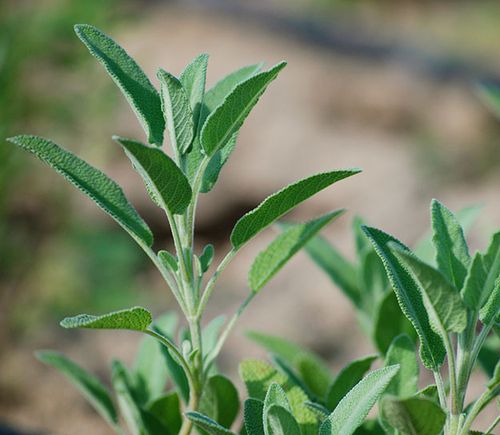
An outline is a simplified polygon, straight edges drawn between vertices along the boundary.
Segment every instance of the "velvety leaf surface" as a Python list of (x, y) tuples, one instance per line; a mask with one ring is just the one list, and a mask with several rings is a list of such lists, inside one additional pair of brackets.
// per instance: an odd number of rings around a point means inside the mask
[(286, 409), (277, 405), (272, 405), (265, 416), (265, 435), (301, 435), (301, 431), (297, 422), (291, 413)]
[(286, 393), (293, 414), (299, 424), (304, 435), (317, 435), (317, 420), (314, 413), (304, 404), (308, 399), (307, 395), (302, 390), (283, 374), (278, 372), (271, 366), (263, 361), (253, 360), (244, 360), (239, 366), (240, 375), (246, 386), (249, 397), (264, 401), (269, 387), (273, 383), (278, 383)]
[(293, 208), (315, 194), (338, 181), (361, 172), (355, 168), (351, 170), (336, 171), (318, 174), (312, 176), (294, 183), (273, 194), (264, 200), (259, 206), (247, 213), (239, 219), (232, 231), (231, 236), (231, 241), (234, 248), (238, 249), (249, 240)]
[(359, 427), (398, 370), (398, 366), (391, 366), (382, 368), (372, 372), (360, 381), (339, 403), (335, 409), (325, 421), (321, 425), (319, 435), (350, 435)]
[(200, 403), (199, 411), (203, 414), (213, 419), (226, 428), (230, 428), (237, 416), (239, 411), (239, 398), (238, 391), (230, 380), (224, 376), (218, 374), (210, 377), (204, 389)]
[(202, 274), (206, 272), (210, 266), (213, 260), (214, 256), (214, 246), (211, 244), (207, 244), (204, 248), (199, 258), (201, 267)]
[(157, 253), (158, 257), (162, 263), (164, 265), (170, 270), (174, 272), (177, 272), (178, 268), (178, 263), (177, 259), (174, 255), (169, 252), (165, 250), (162, 250)]
[(382, 400), (381, 410), (385, 420), (403, 435), (437, 435), (441, 434), (446, 419), (446, 415), (438, 404), (431, 400), (424, 398), (414, 397), (406, 399), (399, 399), (388, 396)]
[(206, 78), (208, 60), (209, 56), (206, 54), (200, 54), (185, 68), (180, 77), (180, 81), (188, 97), (191, 111), (193, 115), (194, 130), (195, 134), (198, 130), (204, 97)]
[(249, 274), (249, 287), (254, 292), (258, 292), (290, 259), (295, 254), (313, 237), (324, 227), (344, 212), (344, 210), (339, 210), (327, 214), (321, 217), (305, 223), (289, 225), (286, 230), (282, 233), (263, 251), (256, 257), (251, 267)]
[(269, 387), (266, 394), (264, 402), (264, 415), (269, 410), (272, 405), (277, 405), (291, 412), (291, 408), (289, 403), (285, 392), (281, 386), (277, 383), (272, 383)]
[(495, 282), (495, 286), (491, 294), (486, 303), (481, 309), (479, 313), (479, 318), (484, 324), (488, 324), (498, 317), (500, 312), (500, 275)]
[(178, 434), (179, 431), (182, 424), (182, 420), (180, 402), (178, 394), (176, 392), (172, 392), (159, 397), (150, 403), (149, 403), (146, 409), (164, 425), (162, 426), (168, 428), (170, 434)]
[(326, 401), (327, 408), (332, 412), (340, 402), (349, 392), (365, 375), (369, 370), (373, 362), (377, 359), (377, 355), (372, 355), (355, 360), (343, 367), (330, 386), (327, 394)]
[(190, 419), (194, 424), (196, 426), (211, 435), (235, 435), (235, 433), (225, 428), (213, 420), (206, 416), (200, 413), (191, 411), (185, 413), (186, 417)]
[(189, 98), (181, 82), (176, 77), (162, 69), (160, 69), (157, 74), (160, 84), (160, 93), (162, 105), (162, 110), (165, 118), (165, 122), (169, 132), (171, 144), (173, 149), (177, 150), (179, 155), (184, 154), (191, 144), (195, 133), (194, 128), (194, 120)]
[(443, 362), (445, 355), (445, 351), (443, 343), (439, 335), (435, 333), (430, 324), (427, 312), (425, 308), (419, 288), (408, 271), (394, 255), (388, 245), (389, 241), (398, 244), (402, 249), (409, 250), (403, 244), (393, 237), (380, 230), (369, 227), (363, 227), (366, 233), (384, 264), (390, 281), (402, 310), (413, 325), (420, 339), (420, 356), (424, 365), (431, 370), (439, 367)]
[(385, 392), (386, 394), (390, 394), (399, 397), (407, 397), (413, 395), (417, 392), (419, 373), (419, 367), (417, 359), (415, 357), (415, 343), (406, 334), (402, 334), (394, 339), (387, 352), (384, 362), (385, 366), (399, 365), (400, 369), (389, 384)]
[(151, 187), (155, 195), (159, 200), (162, 206), (174, 214), (182, 214), (190, 203), (192, 194), (190, 184), (178, 166), (164, 153), (158, 149), (148, 147), (136, 141), (118, 137), (113, 138), (120, 143), (136, 169), (145, 181), (147, 185)]
[(459, 294), (439, 271), (421, 261), (407, 251), (400, 249), (397, 244), (393, 252), (402, 263), (411, 273), (418, 284), (423, 298), (424, 305), (428, 314), (431, 326), (435, 332), (441, 335), (444, 339), (448, 332), (462, 332), (466, 326), (467, 322), (467, 312), (465, 307)]
[(41, 351), (36, 353), (36, 357), (42, 362), (55, 368), (68, 378), (72, 384), (74, 384), (101, 416), (109, 423), (113, 426), (119, 423), (117, 413), (110, 395), (108, 391), (96, 377), (86, 371), (68, 358), (58, 352), (46, 351)]
[(147, 135), (149, 143), (161, 145), (163, 141), (163, 134), (165, 126), (158, 93), (142, 70), (132, 58), (115, 41), (93, 26), (84, 24), (75, 25), (75, 32), (91, 53), (104, 67), (131, 105)]
[(151, 313), (147, 310), (141, 307), (136, 307), (128, 309), (112, 312), (104, 315), (98, 316), (83, 314), (63, 319), (60, 323), (62, 327), (69, 329), (79, 328), (100, 329), (124, 329), (140, 331), (145, 331), (152, 321)]
[(153, 237), (149, 228), (126, 198), (121, 188), (112, 180), (100, 171), (74, 155), (58, 146), (53, 142), (37, 136), (22, 135), (7, 139), (12, 143), (32, 153), (51, 167), (94, 201), (101, 209), (107, 213), (135, 238), (141, 240), (148, 245), (152, 245)]
[(208, 156), (212, 156), (227, 143), (230, 138), (239, 130), (248, 114), (258, 101), (270, 82), (274, 80), (282, 69), (286, 66), (286, 62), (281, 62), (269, 70), (258, 74), (237, 85), (219, 106), (213, 110), (207, 118), (202, 128), (200, 137), (202, 146), (205, 152)]
[(245, 400), (244, 405), (244, 424), (246, 431), (248, 435), (264, 435), (264, 430), (263, 415), (264, 405), (263, 401), (254, 398), (250, 398)]
[(433, 200), (431, 206), (431, 215), (433, 234), (433, 241), (436, 251), (436, 262), (439, 269), (452, 284), (459, 290), (462, 288), (467, 274), (467, 269), (471, 261), (463, 230), (459, 222), (452, 212), (437, 200)]
[(361, 302), (360, 293), (357, 280), (356, 269), (352, 263), (343, 256), (337, 249), (321, 236), (316, 236), (307, 243), (305, 247), (306, 251), (314, 262), (319, 266), (340, 289), (351, 301), (355, 306), (359, 307)]

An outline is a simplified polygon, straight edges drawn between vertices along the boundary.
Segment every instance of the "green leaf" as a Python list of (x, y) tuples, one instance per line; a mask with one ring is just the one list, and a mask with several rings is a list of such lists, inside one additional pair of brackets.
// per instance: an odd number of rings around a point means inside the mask
[[(138, 384), (135, 390), (142, 392), (143, 402), (148, 402), (162, 395), (168, 378), (168, 371), (162, 354), (160, 341), (150, 336), (147, 336), (142, 339), (133, 367), (133, 372)], [(168, 331), (173, 332), (177, 326), (178, 318), (174, 312), (166, 314), (155, 320), (154, 325), (157, 325), (163, 329)]]
[(265, 435), (301, 435), (301, 431), (298, 423), (291, 413), (286, 409), (277, 405), (272, 405), (265, 416)]
[(389, 290), (377, 306), (374, 322), (373, 333), (373, 338), (379, 351), (385, 355), (393, 339), (402, 333), (407, 334), (415, 343), (417, 335), (414, 328), (402, 311), (399, 305), (397, 297), (395, 292)]
[(489, 324), (493, 322), (495, 318), (497, 318), (500, 312), (500, 277), (499, 275), (495, 283), (495, 286), (491, 294), (486, 303), (481, 309), (479, 313), (479, 318), (483, 324)]
[(158, 435), (167, 434), (168, 430), (151, 414), (140, 407), (134, 396), (131, 376), (126, 367), (119, 361), (113, 361), (112, 368), (112, 383), (117, 397), (121, 412), (130, 430), (133, 435)]
[(276, 371), (273, 367), (264, 362), (256, 360), (244, 360), (239, 366), (240, 375), (246, 386), (249, 397), (264, 401), (269, 387), (272, 383), (277, 383), (282, 387), (286, 394), (293, 414), (297, 420), (301, 428), (304, 435), (317, 435), (317, 420), (315, 414), (304, 404), (308, 399), (307, 395), (294, 383), (285, 375)]
[(459, 294), (439, 271), (416, 258), (414, 255), (396, 245), (390, 244), (393, 253), (410, 272), (419, 286), (425, 307), (427, 311), (431, 327), (438, 334), (445, 340), (449, 332), (461, 333), (465, 328), (467, 323), (467, 312)]
[(433, 401), (437, 402), (439, 398), (439, 395), (437, 387), (435, 384), (432, 384), (418, 391), (416, 394), (417, 397), (421, 397), (425, 398), (430, 399)]
[(446, 420), (446, 415), (439, 405), (433, 401), (422, 397), (415, 397), (404, 399), (400, 399), (389, 396), (382, 400), (381, 410), (385, 420), (389, 422), (389, 424), (403, 435), (438, 435), (442, 433), (443, 427)]
[(107, 389), (102, 384), (99, 379), (89, 373), (72, 361), (60, 353), (51, 351), (38, 351), (36, 356), (40, 361), (57, 369), (73, 383), (96, 410), (111, 426), (116, 427), (118, 423), (118, 416), (109, 393)]
[(338, 181), (361, 172), (355, 168), (350, 170), (338, 171), (317, 174), (294, 183), (273, 194), (264, 200), (259, 206), (247, 213), (239, 219), (232, 231), (231, 236), (231, 241), (234, 248), (238, 249), (257, 234), (300, 203), (322, 190)]
[(326, 390), (332, 381), (332, 377), (329, 369), (327, 365), (323, 360), (313, 353), (294, 343), (279, 337), (273, 336), (251, 331), (246, 334), (250, 339), (285, 361), (289, 363), (300, 375), (302, 379), (298, 383), (304, 386), (311, 393), (317, 396), (320, 400), (325, 396)]
[(180, 77), (180, 81), (182, 84), (188, 97), (191, 110), (193, 115), (194, 129), (195, 134), (198, 131), (204, 96), (205, 88), (208, 59), (208, 54), (200, 54), (185, 68)]
[(79, 158), (50, 141), (40, 137), (24, 135), (7, 139), (12, 143), (34, 154), (89, 197), (103, 210), (119, 223), (135, 240), (144, 242), (150, 247), (153, 242), (153, 236), (149, 228), (126, 198), (121, 188), (112, 180), (100, 171), (85, 162)]
[(114, 41), (95, 27), (84, 24), (75, 25), (75, 32), (91, 53), (100, 62), (128, 100), (146, 133), (148, 137), (148, 142), (161, 145), (163, 141), (163, 134), (165, 126), (158, 93), (142, 70), (132, 58)]
[(145, 182), (152, 190), (156, 199), (158, 200), (164, 209), (174, 214), (182, 214), (190, 203), (192, 194), (190, 185), (187, 179), (177, 165), (164, 153), (161, 150), (148, 147), (136, 141), (131, 140), (115, 136), (114, 139), (121, 144), (130, 160)]
[(209, 378), (203, 392), (200, 402), (199, 412), (211, 418), (226, 428), (230, 428), (238, 414), (240, 406), (238, 391), (229, 379), (221, 375), (217, 374)]
[(471, 261), (463, 230), (459, 222), (452, 212), (437, 200), (433, 200), (431, 206), (433, 237), (433, 241), (436, 251), (436, 262), (439, 269), (452, 284), (460, 291), (464, 283), (468, 268)]
[(399, 365), (400, 369), (388, 386), (385, 392), (387, 394), (391, 394), (398, 397), (407, 397), (416, 394), (418, 385), (419, 371), (418, 361), (415, 357), (415, 344), (406, 333), (398, 336), (394, 339), (387, 352), (384, 363), (385, 366)]
[(358, 382), (360, 382), (363, 377), (369, 370), (373, 362), (377, 359), (377, 355), (372, 355), (355, 360), (346, 365), (339, 373), (330, 386), (326, 398), (326, 405), (329, 410), (332, 411), (336, 408), (341, 401)]
[(321, 236), (316, 236), (307, 243), (305, 247), (306, 251), (314, 262), (318, 265), (351, 301), (355, 306), (359, 307), (361, 302), (360, 293), (357, 280), (356, 269), (353, 264), (340, 254), (338, 250), (325, 239)]
[[(415, 246), (414, 253), (423, 261), (433, 266), (436, 266), (436, 251), (432, 239), (432, 233), (428, 232)], [(481, 211), (481, 206), (472, 206), (466, 207), (460, 210), (455, 214), (456, 218), (462, 227), (465, 235), (466, 235), (476, 221)]]
[(291, 408), (289, 403), (285, 392), (279, 384), (274, 382), (269, 387), (266, 394), (264, 402), (264, 418), (267, 411), (274, 405), (278, 405), (291, 412)]
[(420, 356), (424, 365), (431, 370), (439, 368), (443, 362), (445, 355), (445, 351), (443, 343), (439, 335), (434, 332), (430, 325), (429, 319), (418, 287), (411, 275), (391, 251), (388, 246), (388, 242), (394, 242), (404, 249), (409, 250), (403, 244), (393, 237), (380, 230), (369, 227), (363, 227), (365, 232), (371, 241), (375, 250), (382, 260), (392, 286), (396, 294), (398, 301), (403, 312), (412, 323), (420, 339)]
[(252, 265), (248, 276), (250, 289), (254, 292), (258, 292), (290, 259), (296, 253), (314, 236), (324, 227), (344, 212), (344, 210), (337, 210), (318, 218), (305, 223), (291, 225), (272, 242), (265, 250), (258, 254)]
[(163, 112), (166, 125), (169, 131), (171, 146), (179, 155), (183, 155), (191, 145), (195, 133), (193, 116), (188, 95), (185, 90), (180, 80), (171, 74), (160, 68), (157, 74), (161, 86), (160, 91)]
[(82, 314), (72, 317), (68, 317), (62, 320), (60, 324), (63, 328), (70, 329), (80, 328), (97, 329), (123, 329), (141, 331), (145, 331), (152, 322), (152, 317), (150, 312), (144, 308), (140, 307), (133, 307), (133, 308), (121, 310), (98, 316)]
[(498, 117), (500, 117), (500, 87), (497, 82), (489, 81), (483, 81), (477, 86), (479, 96), (488, 108)]
[(389, 383), (396, 374), (399, 368), (398, 366), (391, 366), (382, 368), (372, 372), (360, 381), (339, 403), (335, 409), (325, 421), (321, 424), (319, 435), (350, 435), (359, 427), (373, 406), (382, 394)]
[(206, 416), (200, 413), (191, 411), (185, 413), (186, 417), (192, 421), (194, 425), (211, 435), (235, 435), (235, 433), (225, 428), (213, 420)]
[[(261, 70), (261, 65), (251, 65), (242, 68), (230, 74), (215, 84), (212, 88), (208, 90), (204, 96), (203, 101), (202, 111), (200, 115), (200, 124), (204, 121), (209, 114), (224, 101), (228, 94), (240, 83), (248, 79)], [(238, 133), (235, 133), (221, 149), (215, 153), (209, 162), (203, 176), (201, 192), (206, 193), (212, 189), (216, 182), (223, 166), (225, 164), (235, 147)], [(198, 167), (203, 156), (201, 151), (199, 141), (194, 143), (192, 154), (191, 152), (188, 159), (188, 167)]]
[(490, 335), (486, 340), (479, 353), (478, 358), (479, 363), (488, 377), (492, 377), (497, 363), (500, 359), (500, 337), (497, 335)]
[(176, 257), (168, 251), (164, 250), (162, 250), (158, 252), (158, 257), (159, 259), (162, 263), (164, 265), (170, 270), (174, 272), (178, 272), (178, 262)]
[(172, 392), (159, 397), (148, 404), (146, 409), (162, 423), (167, 429), (168, 427), (169, 434), (178, 434), (179, 431), (182, 424), (182, 420), (179, 396), (176, 392)]
[(499, 387), (500, 385), (500, 361), (497, 361), (492, 378), (489, 381), (487, 385), (488, 389), (493, 390)]
[(207, 155), (211, 156), (225, 145), (229, 140), (240, 128), (248, 115), (266, 89), (270, 82), (274, 80), (287, 63), (281, 62), (269, 70), (255, 75), (243, 82), (237, 85), (219, 106), (217, 106), (207, 118), (203, 126), (200, 134), (202, 147)]
[(246, 431), (248, 435), (263, 435), (264, 433), (263, 415), (264, 405), (263, 401), (254, 398), (250, 398), (245, 400), (244, 405), (244, 424)]
[(356, 435), (386, 435), (386, 433), (380, 424), (376, 419), (366, 419), (362, 424), (362, 425), (357, 428), (354, 433)]
[(204, 248), (199, 258), (201, 267), (201, 272), (204, 273), (208, 270), (213, 260), (214, 256), (214, 246), (211, 244), (207, 244)]

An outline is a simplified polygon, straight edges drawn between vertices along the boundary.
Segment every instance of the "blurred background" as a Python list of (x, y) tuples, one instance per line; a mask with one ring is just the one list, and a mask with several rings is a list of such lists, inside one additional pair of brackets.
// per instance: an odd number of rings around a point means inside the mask
[[(253, 0), (148, 1), (144, 0), (0, 0), (0, 426), (14, 428), (20, 433), (107, 434), (106, 427), (67, 382), (35, 360), (32, 353), (39, 348), (60, 349), (103, 378), (108, 378), (108, 362), (115, 356), (131, 362), (139, 337), (131, 333), (67, 332), (57, 326), (62, 317), (82, 312), (99, 313), (143, 303), (157, 313), (176, 308), (173, 300), (141, 250), (109, 218), (53, 172), (3, 140), (12, 134), (31, 133), (49, 137), (116, 178), (164, 246), (170, 243), (167, 226), (111, 137), (112, 133), (143, 139), (143, 132), (116, 87), (73, 34), (73, 24), (85, 22), (99, 26), (126, 48), (152, 78), (158, 66), (177, 74), (197, 53), (210, 53), (208, 83), (247, 63), (289, 61), (288, 67), (267, 92), (244, 126), (235, 152), (210, 197), (202, 199), (198, 216), (198, 243), (214, 242), (219, 259), (228, 249), (228, 235), (237, 218), (283, 185), (314, 172), (347, 167), (363, 167), (364, 173), (331, 188), (299, 208), (289, 219), (306, 219), (340, 206), (350, 211), (325, 231), (328, 238), (348, 256), (353, 252), (349, 223), (356, 214), (412, 245), (429, 227), (429, 199), (436, 197), (455, 210), (474, 204), (482, 205), (481, 215), (470, 236), (473, 248), (484, 248), (488, 234), (500, 223), (500, 123), (478, 98), (474, 82), (481, 79), (500, 79), (500, 2), (493, 0)], [(263, 290), (248, 310), (223, 352), (221, 365), (235, 380), (238, 359), (265, 355), (243, 335), (249, 328), (291, 338), (322, 354), (336, 369), (352, 358), (374, 351), (359, 331), (352, 308), (342, 295), (302, 253)], [(223, 276), (206, 318), (234, 310), (246, 294), (246, 275), (252, 258), (273, 238), (271, 229), (245, 249)], [(480, 389), (484, 379), (474, 381)]]

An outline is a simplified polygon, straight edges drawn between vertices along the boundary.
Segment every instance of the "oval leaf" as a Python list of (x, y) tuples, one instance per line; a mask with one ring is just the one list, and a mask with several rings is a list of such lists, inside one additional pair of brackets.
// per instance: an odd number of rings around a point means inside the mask
[(273, 194), (264, 200), (259, 206), (247, 213), (239, 219), (232, 231), (231, 236), (231, 241), (234, 248), (238, 249), (257, 234), (299, 204), (320, 191), (337, 182), (360, 172), (357, 168), (349, 170), (337, 171), (317, 174), (292, 184)]
[(90, 25), (82, 24), (75, 26), (75, 32), (91, 53), (104, 67), (131, 105), (148, 137), (148, 142), (160, 145), (162, 144), (165, 125), (161, 108), (160, 98), (157, 91), (153, 86), (143, 71), (122, 47), (98, 29)]
[(82, 328), (93, 329), (121, 329), (141, 331), (145, 331), (152, 322), (152, 317), (150, 312), (144, 308), (140, 307), (139, 307), (112, 312), (104, 315), (98, 316), (83, 314), (63, 319), (60, 323), (61, 326), (68, 329)]
[(499, 316), (500, 312), (500, 275), (495, 282), (495, 286), (491, 294), (486, 303), (481, 309), (479, 313), (479, 317), (481, 321), (485, 324), (490, 324)]
[(382, 260), (392, 286), (396, 294), (400, 307), (403, 312), (413, 325), (420, 339), (420, 356), (424, 365), (431, 370), (439, 368), (443, 363), (445, 355), (444, 345), (439, 335), (435, 333), (431, 327), (427, 313), (418, 287), (414, 280), (407, 270), (394, 255), (388, 245), (389, 241), (397, 244), (403, 249), (409, 250), (403, 244), (393, 237), (380, 230), (373, 228), (364, 226), (363, 228), (373, 245), (375, 250)]
[(255, 75), (237, 86), (234, 89), (220, 105), (209, 115), (204, 124), (200, 134), (201, 143), (206, 155), (211, 156), (225, 145), (229, 140), (240, 128), (248, 115), (266, 89), (270, 82), (274, 80), (282, 69), (286, 66), (286, 62), (281, 62), (269, 70)]
[(460, 290), (463, 286), (469, 265), (471, 260), (462, 227), (454, 214), (437, 200), (433, 200), (431, 204), (431, 215), (433, 234), (432, 240), (436, 250), (436, 262), (439, 269), (451, 283), (455, 285), (456, 289)]
[(360, 426), (371, 409), (382, 394), (389, 383), (396, 374), (399, 368), (398, 366), (392, 366), (379, 369), (369, 374), (356, 385), (339, 403), (333, 412), (321, 425), (319, 435), (350, 435)]
[(264, 405), (262, 401), (254, 398), (250, 398), (245, 400), (244, 405), (244, 426), (248, 435), (262, 435), (264, 432), (263, 415)]
[(179, 155), (184, 154), (191, 144), (194, 137), (194, 126), (193, 115), (188, 96), (185, 91), (181, 82), (171, 74), (161, 69), (160, 68), (157, 75), (161, 85), (161, 94), (162, 108), (164, 115), (166, 124), (169, 131), (172, 148), (177, 151)]
[(258, 292), (291, 258), (295, 254), (313, 237), (325, 226), (334, 219), (342, 214), (345, 210), (339, 210), (327, 214), (321, 217), (305, 223), (291, 225), (281, 234), (263, 251), (257, 256), (252, 265), (249, 274), (249, 287), (254, 292)]
[(286, 409), (277, 405), (272, 405), (265, 415), (265, 435), (301, 435), (301, 431), (297, 422), (291, 413)]
[(236, 435), (235, 433), (225, 428), (213, 420), (206, 416), (198, 412), (191, 412), (185, 412), (186, 417), (194, 423), (194, 425), (211, 435)]
[(132, 163), (146, 183), (151, 188), (154, 193), (155, 198), (159, 201), (163, 208), (174, 214), (182, 214), (190, 203), (192, 194), (190, 185), (187, 179), (177, 165), (164, 153), (161, 150), (148, 147), (136, 141), (115, 136), (114, 139), (121, 144)]
[(36, 353), (36, 357), (42, 362), (55, 368), (68, 378), (81, 392), (89, 402), (96, 410), (111, 426), (115, 427), (118, 423), (118, 416), (108, 391), (97, 378), (89, 373), (72, 361), (63, 355), (57, 352), (47, 351), (41, 351)]
[(439, 405), (433, 401), (429, 399), (421, 397), (414, 397), (402, 400), (394, 397), (387, 397), (382, 400), (381, 412), (385, 420), (395, 429), (403, 435), (438, 435), (442, 433), (443, 427), (446, 420), (446, 415)]
[(150, 247), (153, 242), (153, 236), (149, 228), (126, 198), (121, 188), (112, 180), (100, 171), (74, 155), (60, 147), (53, 142), (37, 136), (22, 135), (7, 139), (12, 143), (35, 155), (61, 175), (89, 197), (103, 210), (119, 223), (134, 239), (143, 241)]
[(397, 245), (390, 244), (393, 253), (411, 273), (418, 284), (423, 298), (424, 305), (427, 311), (431, 326), (436, 333), (440, 334), (444, 340), (449, 332), (461, 333), (467, 325), (467, 312), (459, 294), (439, 271), (417, 259), (414, 255), (402, 249)]

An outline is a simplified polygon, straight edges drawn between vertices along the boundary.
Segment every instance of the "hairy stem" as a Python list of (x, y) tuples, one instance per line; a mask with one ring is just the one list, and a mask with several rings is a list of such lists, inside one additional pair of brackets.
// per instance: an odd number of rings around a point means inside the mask
[(474, 421), (479, 414), (488, 404), (492, 400), (500, 393), (500, 385), (497, 385), (495, 388), (486, 390), (475, 402), (459, 432), (460, 435), (467, 435)]
[(438, 394), (440, 405), (443, 409), (447, 409), (447, 405), (446, 394), (444, 384), (441, 374), (438, 369), (432, 372), (433, 373), (436, 383)]

